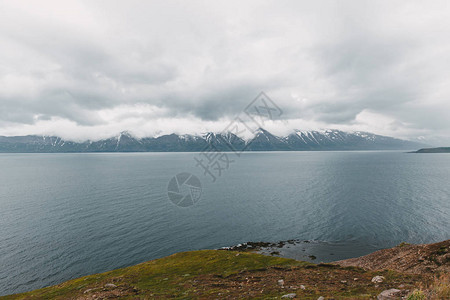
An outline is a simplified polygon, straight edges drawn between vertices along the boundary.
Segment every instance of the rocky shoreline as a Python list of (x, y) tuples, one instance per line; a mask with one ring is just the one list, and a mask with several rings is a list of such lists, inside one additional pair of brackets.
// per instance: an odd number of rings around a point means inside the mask
[(332, 243), (313, 240), (307, 240), (291, 239), (277, 242), (248, 242), (229, 247), (220, 248), (220, 250), (245, 251), (251, 251), (262, 254), (270, 255), (316, 263), (321, 262), (327, 263), (340, 260), (361, 256), (362, 254), (371, 253), (380, 249), (378, 248), (373, 248), (361, 243), (351, 243), (351, 248), (348, 243)]
[[(450, 240), (440, 242), (431, 244), (416, 244), (402, 243), (392, 248), (379, 250), (363, 256), (340, 260), (332, 259), (325, 261), (318, 259), (316, 255), (307, 251), (309, 245), (316, 245), (320, 243), (315, 241), (289, 239), (291, 240), (272, 242), (248, 242), (229, 247), (224, 247), (217, 250), (241, 251), (244, 252), (248, 251), (268, 255), (278, 256), (288, 258), (294, 258), (285, 256), (282, 251), (288, 249), (292, 246), (296, 246), (296, 250), (306, 252), (306, 254), (299, 254), (305, 258), (309, 258), (302, 260), (313, 262), (332, 263), (344, 266), (353, 266), (371, 270), (389, 269), (414, 274), (432, 273), (441, 272), (450, 272)], [(335, 254), (330, 253), (331, 257)]]
[[(291, 239), (290, 240), (274, 242), (247, 242), (233, 246), (229, 247), (223, 247), (217, 250), (242, 251), (252, 251), (257, 253), (269, 255), (273, 255), (288, 258), (293, 258), (286, 255), (283, 255), (281, 251), (290, 247), (291, 246), (295, 246), (313, 243), (312, 241)], [(318, 258), (315, 255), (312, 254), (308, 255), (304, 255), (303, 260), (313, 262)], [(305, 248), (300, 250), (306, 252)]]

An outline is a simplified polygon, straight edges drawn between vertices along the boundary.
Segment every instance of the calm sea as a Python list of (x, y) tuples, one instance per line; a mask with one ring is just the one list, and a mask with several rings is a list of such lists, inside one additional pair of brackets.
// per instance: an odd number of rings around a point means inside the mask
[[(413, 243), (434, 242), (450, 238), (450, 154), (411, 154), (400, 152), (257, 152), (230, 158), (234, 161), (214, 183), (195, 164), (194, 153), (48, 154), (0, 154), (0, 295), (31, 290), (85, 275), (128, 266), (181, 251), (229, 246), (248, 241), (275, 241), (293, 239), (314, 241), (315, 251), (334, 252), (334, 259), (363, 255), (380, 248), (390, 247), (404, 241)], [(200, 179), (203, 190), (201, 199), (191, 207), (178, 207), (167, 198), (168, 181), (179, 172), (190, 172)]]

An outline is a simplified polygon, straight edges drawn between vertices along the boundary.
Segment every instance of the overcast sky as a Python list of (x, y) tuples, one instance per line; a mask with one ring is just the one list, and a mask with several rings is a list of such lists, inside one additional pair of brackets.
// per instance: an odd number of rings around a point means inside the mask
[(220, 131), (262, 90), (283, 109), (283, 120), (268, 124), (266, 129), (277, 134), (283, 134), (295, 128), (302, 129), (336, 128), (346, 130), (361, 130), (408, 139), (424, 138), (434, 144), (450, 144), (450, 5), (447, 1), (143, 1), (0, 1), (0, 135), (49, 134), (76, 140), (105, 138), (126, 130), (138, 136), (151, 136), (169, 133), (201, 133), (207, 131)]

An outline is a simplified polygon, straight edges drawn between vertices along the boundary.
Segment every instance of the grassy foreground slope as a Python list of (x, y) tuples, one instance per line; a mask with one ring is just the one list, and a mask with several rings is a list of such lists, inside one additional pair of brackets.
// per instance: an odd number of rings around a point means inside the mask
[[(2, 297), (0, 299), (109, 299), (113, 298), (130, 299), (191, 299), (198, 298), (207, 299), (266, 298), (279, 299), (283, 295), (295, 293), (297, 298), (306, 299), (316, 299), (320, 296), (338, 299), (367, 299), (372, 298), (384, 290), (401, 286), (406, 289), (412, 290), (421, 286), (429, 278), (423, 275), (403, 274), (392, 271), (368, 271), (354, 267), (344, 267), (328, 264), (313, 264), (294, 260), (251, 253), (219, 250), (203, 250), (180, 253), (134, 266), (71, 280), (61, 284), (21, 294)], [(374, 283), (370, 280), (377, 275), (385, 276), (383, 283)]]

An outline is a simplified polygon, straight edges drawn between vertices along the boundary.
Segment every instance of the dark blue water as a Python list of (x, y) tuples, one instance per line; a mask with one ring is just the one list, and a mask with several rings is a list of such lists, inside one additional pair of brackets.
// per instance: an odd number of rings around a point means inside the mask
[[(450, 154), (410, 154), (399, 152), (263, 152), (242, 154), (214, 184), (196, 168), (193, 153), (87, 154), (0, 154), (0, 295), (35, 289), (85, 275), (131, 265), (180, 251), (228, 246), (247, 241), (274, 241), (292, 239), (323, 241), (327, 248), (337, 244), (336, 259), (365, 254), (377, 249), (393, 246), (403, 241), (417, 243), (438, 241), (450, 238)], [(203, 198), (193, 206), (184, 209), (176, 206), (167, 199), (167, 185), (172, 176), (183, 171), (191, 172), (199, 177), (203, 184)]]

